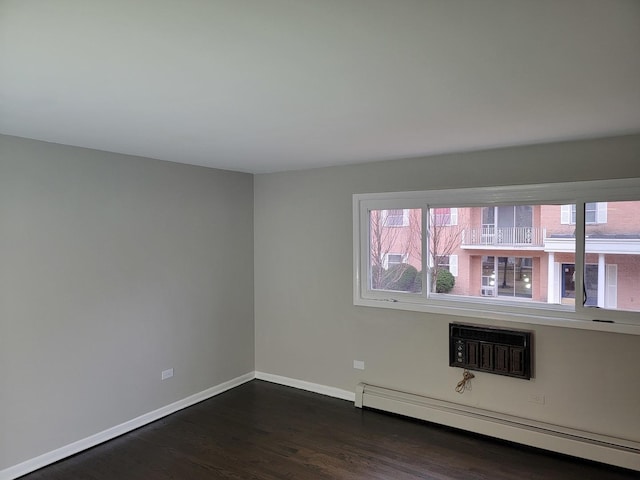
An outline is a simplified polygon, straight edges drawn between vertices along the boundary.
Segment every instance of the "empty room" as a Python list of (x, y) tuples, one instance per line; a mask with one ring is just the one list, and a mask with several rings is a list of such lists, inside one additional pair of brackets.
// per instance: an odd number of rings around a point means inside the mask
[(640, 1), (623, 0), (0, 0), (0, 480), (121, 479), (534, 479), (633, 479), (640, 473), (640, 162)]

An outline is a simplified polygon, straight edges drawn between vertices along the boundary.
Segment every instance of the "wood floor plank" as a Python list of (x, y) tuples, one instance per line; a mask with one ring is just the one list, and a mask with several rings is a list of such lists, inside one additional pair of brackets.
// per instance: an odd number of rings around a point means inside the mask
[(635, 472), (549, 453), (430, 424), (370, 410), (355, 409), (352, 403), (261, 381), (255, 380), (101, 445), (23, 477), (22, 480), (201, 480), (222, 479), (245, 480), (329, 479), (360, 480), (507, 480), (516, 479), (539, 480), (637, 480), (640, 476)]

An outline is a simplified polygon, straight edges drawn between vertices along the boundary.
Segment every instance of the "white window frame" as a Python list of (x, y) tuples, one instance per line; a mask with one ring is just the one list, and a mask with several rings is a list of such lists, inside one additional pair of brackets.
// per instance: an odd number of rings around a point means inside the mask
[(479, 297), (468, 297), (429, 293), (427, 255), (423, 254), (423, 288), (421, 293), (378, 291), (370, 289), (368, 285), (368, 234), (369, 211), (374, 210), (423, 208), (422, 223), (428, 228), (428, 208), (457, 208), (498, 205), (537, 204), (576, 204), (576, 292), (582, 292), (584, 279), (585, 238), (584, 205), (589, 202), (640, 201), (640, 178), (627, 179), (512, 186), (487, 187), (409, 192), (358, 194), (353, 195), (353, 222), (354, 278), (353, 285), (354, 305), (387, 308), (471, 317), (480, 320), (496, 320), (635, 334), (640, 335), (640, 312), (619, 311), (585, 307), (578, 301), (575, 306), (504, 301)]

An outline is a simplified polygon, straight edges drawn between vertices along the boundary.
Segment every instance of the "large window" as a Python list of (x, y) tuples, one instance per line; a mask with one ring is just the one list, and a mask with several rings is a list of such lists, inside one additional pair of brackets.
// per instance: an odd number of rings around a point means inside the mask
[(354, 245), (355, 251), (354, 300), (355, 304), (447, 313), (548, 323), (587, 320), (609, 325), (640, 324), (640, 215), (640, 179), (473, 189), (354, 195)]

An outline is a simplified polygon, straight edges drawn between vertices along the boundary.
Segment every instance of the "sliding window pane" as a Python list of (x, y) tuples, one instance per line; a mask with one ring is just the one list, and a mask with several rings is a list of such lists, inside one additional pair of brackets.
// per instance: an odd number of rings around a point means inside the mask
[(640, 231), (640, 201), (624, 201), (620, 202), (602, 202), (587, 204), (586, 213), (591, 205), (592, 217), (586, 219), (585, 232), (585, 274), (584, 278), (585, 296), (585, 306), (604, 308), (615, 310), (640, 311)]
[[(480, 298), (490, 301), (511, 299), (537, 303), (574, 304), (575, 291), (571, 288), (575, 281), (575, 225), (571, 223), (571, 215), (574, 205), (556, 205), (534, 204), (530, 205), (501, 205), (451, 208), (432, 208), (429, 212), (429, 263), (431, 274), (431, 292)], [(445, 265), (451, 275), (444, 275), (449, 282), (445, 284), (440, 277)]]
[(422, 216), (421, 209), (393, 209), (389, 210), (369, 210), (369, 285), (372, 290), (381, 290), (417, 293), (422, 291)]

